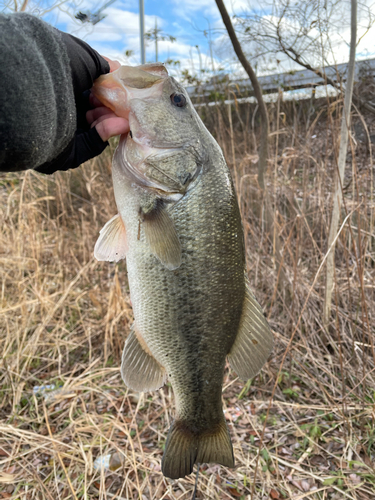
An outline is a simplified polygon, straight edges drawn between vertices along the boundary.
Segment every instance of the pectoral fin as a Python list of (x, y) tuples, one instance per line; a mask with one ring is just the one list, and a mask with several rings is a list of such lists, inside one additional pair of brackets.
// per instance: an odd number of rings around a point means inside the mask
[(146, 213), (142, 212), (142, 223), (147, 243), (149, 244), (151, 252), (156, 256), (167, 269), (172, 270), (177, 269), (181, 264), (181, 247), (174, 223), (166, 210), (163, 206), (162, 202), (156, 204), (153, 209)]
[(163, 386), (166, 379), (166, 374), (165, 370), (156, 360), (152, 355), (148, 347), (140, 333), (136, 331), (134, 324), (126, 341), (122, 357), (121, 372), (123, 380), (128, 387), (137, 392), (143, 392), (155, 390)]
[(117, 262), (125, 258), (127, 250), (126, 231), (125, 226), (119, 214), (117, 214), (106, 223), (100, 232), (100, 235), (96, 243), (94, 250), (94, 256), (99, 261), (104, 261)]
[(236, 338), (228, 357), (231, 366), (241, 379), (246, 380), (255, 376), (260, 370), (268, 358), (272, 350), (273, 344), (273, 338), (271, 330), (264, 316), (261, 308), (249, 288), (247, 287), (239, 330)]

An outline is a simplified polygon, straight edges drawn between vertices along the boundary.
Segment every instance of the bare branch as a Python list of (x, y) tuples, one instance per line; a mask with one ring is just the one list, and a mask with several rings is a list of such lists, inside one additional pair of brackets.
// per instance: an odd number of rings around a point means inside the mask
[(258, 171), (258, 182), (262, 192), (262, 197), (265, 201), (265, 212), (267, 229), (271, 234), (274, 233), (274, 249), (277, 267), (277, 273), (280, 277), (279, 285), (281, 289), (288, 292), (286, 275), (283, 269), (283, 259), (281, 253), (281, 243), (278, 235), (275, 229), (275, 216), (269, 198), (265, 183), (265, 176), (267, 168), (269, 124), (267, 109), (263, 99), (262, 90), (255, 73), (251, 65), (247, 59), (243, 51), (234, 29), (230, 18), (222, 0), (215, 0), (226, 28), (236, 54), (239, 60), (249, 77), (253, 87), (255, 96), (257, 100), (261, 117), (261, 139), (259, 152)]
[(28, 0), (24, 0), (24, 1), (22, 5), (20, 10), (21, 12), (25, 12), (26, 9), (28, 4)]

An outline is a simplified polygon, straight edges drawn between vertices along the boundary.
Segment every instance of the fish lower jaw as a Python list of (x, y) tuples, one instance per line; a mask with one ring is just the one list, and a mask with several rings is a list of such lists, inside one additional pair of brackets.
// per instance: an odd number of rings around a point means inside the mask
[(135, 193), (140, 190), (146, 191), (155, 195), (159, 198), (168, 203), (175, 203), (179, 201), (183, 198), (184, 194), (176, 191), (172, 191), (166, 186), (157, 182), (153, 182), (147, 178), (147, 182), (142, 185), (142, 181), (136, 181), (131, 183), (131, 187)]
[(153, 144), (149, 138), (143, 136), (139, 137), (135, 137), (133, 134), (133, 137), (129, 140), (133, 141), (138, 150), (139, 155), (143, 158), (143, 162), (144, 161), (152, 157), (153, 158), (160, 156), (164, 156), (173, 153), (177, 153), (184, 149), (182, 147), (168, 146), (164, 146), (160, 147)]
[[(134, 139), (130, 139), (131, 143), (127, 145), (125, 152), (124, 164), (129, 165), (128, 171), (132, 171), (134, 173), (129, 178), (133, 189), (141, 188), (159, 195), (167, 202), (177, 202), (183, 197), (184, 193), (173, 188), (147, 175), (147, 168), (146, 164), (148, 160), (155, 162), (155, 160), (159, 155), (161, 157), (180, 151), (176, 148), (157, 148), (148, 146), (144, 144), (140, 145)], [(136, 151), (135, 153), (134, 146), (136, 146)], [(175, 179), (171, 181), (175, 183)]]

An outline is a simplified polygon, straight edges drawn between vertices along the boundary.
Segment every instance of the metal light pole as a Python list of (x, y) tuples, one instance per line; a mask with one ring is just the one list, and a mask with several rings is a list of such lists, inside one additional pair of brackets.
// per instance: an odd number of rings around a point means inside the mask
[(139, 8), (140, 28), (140, 39), (141, 59), (141, 64), (145, 64), (145, 50), (144, 29), (144, 0), (139, 0)]

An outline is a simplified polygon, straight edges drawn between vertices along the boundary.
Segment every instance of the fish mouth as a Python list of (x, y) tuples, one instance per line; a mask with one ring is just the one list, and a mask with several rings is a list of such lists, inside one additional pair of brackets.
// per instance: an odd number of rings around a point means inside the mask
[[(184, 195), (189, 186), (183, 186), (180, 181), (158, 167), (157, 162), (169, 156), (179, 154), (189, 148), (189, 144), (170, 144), (156, 143), (141, 126), (137, 117), (131, 108), (131, 100), (136, 99), (145, 100), (150, 99), (154, 100), (162, 96), (163, 88), (165, 81), (169, 76), (165, 66), (157, 63), (135, 67), (121, 66), (118, 70), (100, 77), (95, 81), (92, 90), (93, 94), (106, 106), (113, 110), (116, 115), (129, 120), (130, 131), (128, 135), (122, 135), (115, 155), (117, 159), (115, 168), (119, 168), (124, 176), (135, 186), (158, 193), (166, 201), (179, 201)], [(152, 164), (153, 174), (150, 174), (150, 161)]]
[(116, 113), (117, 116), (129, 119), (130, 107), (130, 103), (132, 99), (139, 99), (156, 98), (161, 96), (164, 80), (168, 77), (168, 73), (164, 65), (146, 65), (138, 67), (122, 66), (114, 72), (101, 76), (95, 81), (91, 90), (94, 95), (106, 106)]
[(155, 138), (153, 145), (147, 133), (142, 128), (132, 108), (131, 102), (134, 100), (157, 100), (162, 96), (165, 80), (169, 77), (168, 72), (164, 65), (160, 63), (153, 63), (135, 67), (127, 66), (122, 66), (113, 72), (102, 76), (96, 79), (92, 88), (92, 92), (102, 103), (113, 111), (117, 116), (126, 118), (129, 122), (131, 137), (141, 147), (145, 146), (163, 149), (170, 148), (183, 147), (185, 144), (159, 144), (155, 145)]

